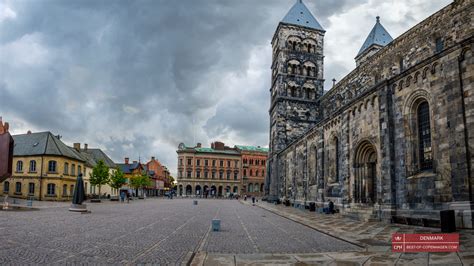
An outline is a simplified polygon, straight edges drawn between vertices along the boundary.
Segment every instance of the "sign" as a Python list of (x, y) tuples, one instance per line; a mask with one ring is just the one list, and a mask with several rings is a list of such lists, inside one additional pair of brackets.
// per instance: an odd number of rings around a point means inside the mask
[(396, 233), (392, 235), (392, 252), (459, 252), (459, 234), (402, 234)]
[(0, 118), (0, 182), (2, 182), (8, 178), (12, 175), (13, 153), (14, 143), (13, 139), (8, 131), (9, 127), (8, 123), (3, 124), (1, 117)]

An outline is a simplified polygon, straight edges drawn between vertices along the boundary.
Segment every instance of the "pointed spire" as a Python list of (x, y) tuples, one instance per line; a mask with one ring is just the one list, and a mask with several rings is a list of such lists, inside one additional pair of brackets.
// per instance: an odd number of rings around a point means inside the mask
[(318, 30), (325, 31), (322, 27), (305, 5), (302, 0), (297, 0), (296, 2), (290, 10), (286, 15), (281, 22), (289, 24), (311, 28)]
[(365, 41), (358, 53), (357, 56), (361, 55), (364, 52), (373, 45), (385, 46), (390, 43), (393, 39), (387, 31), (382, 25), (380, 22), (380, 16), (376, 16), (376, 22), (374, 26)]

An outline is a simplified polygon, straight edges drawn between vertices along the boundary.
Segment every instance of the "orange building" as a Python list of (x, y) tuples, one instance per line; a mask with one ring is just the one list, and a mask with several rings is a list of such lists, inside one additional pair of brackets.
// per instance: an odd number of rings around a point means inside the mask
[(171, 185), (170, 178), (170, 173), (168, 169), (157, 160), (156, 161), (155, 157), (151, 157), (150, 161), (146, 163), (146, 168), (149, 173), (152, 177), (152, 178), (155, 182), (155, 189), (159, 191), (161, 194), (165, 190), (169, 190), (172, 184)]
[(263, 196), (264, 190), (264, 182), (266, 171), (266, 164), (268, 149), (266, 148), (251, 146), (244, 146), (236, 145), (236, 149), (240, 152), (242, 160), (242, 192), (247, 195), (254, 196)]

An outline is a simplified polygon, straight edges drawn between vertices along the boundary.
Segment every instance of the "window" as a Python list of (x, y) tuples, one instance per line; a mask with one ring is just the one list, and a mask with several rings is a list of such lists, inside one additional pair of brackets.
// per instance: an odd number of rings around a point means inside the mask
[(257, 169), (255, 175), (258, 176), (259, 176), (258, 172), (259, 174), (259, 171)]
[(191, 178), (192, 172), (190, 171), (187, 172), (187, 177), (190, 178)]
[(82, 169), (80, 165), (78, 167), (78, 173), (79, 175), (82, 174)]
[(55, 195), (55, 184), (50, 183), (48, 184), (47, 185), (47, 195), (51, 195), (49, 196)]
[(35, 160), (31, 160), (29, 164), (29, 172), (36, 172), (36, 162)]
[(35, 190), (35, 183), (29, 183), (28, 192), (30, 194), (34, 194)]
[(219, 172), (219, 179), (223, 179), (223, 172), (221, 172), (223, 171)]
[(69, 174), (69, 165), (66, 161), (66, 163), (64, 163), (64, 174), (67, 175)]
[(335, 167), (336, 165), (335, 170), (336, 170), (335, 177), (335, 181), (338, 182), (339, 180), (339, 142), (338, 138), (335, 138)]
[(213, 172), (212, 173), (212, 179), (215, 179), (216, 175), (215, 174), (217, 173)]
[(223, 167), (223, 161), (221, 159), (220, 163), (220, 167)]
[(6, 181), (4, 183), (4, 188), (3, 189), (4, 193), (8, 193), (9, 191), (9, 183), (10, 182)]
[(234, 172), (234, 180), (237, 180), (238, 178), (238, 173), (236, 172)]
[(183, 165), (183, 159), (181, 157), (179, 160), (179, 165)]
[(399, 62), (399, 67), (401, 73), (404, 69), (404, 62), (403, 57), (400, 57)]
[(226, 178), (227, 176), (227, 180), (230, 180), (230, 174), (231, 174), (228, 170), (227, 174)]
[(181, 178), (183, 177), (183, 172), (181, 171), (179, 171), (178, 177)]
[(229, 161), (227, 161), (227, 167), (231, 168), (229, 167), (231, 167), (231, 162)]
[(200, 166), (200, 161), (201, 160), (197, 159), (196, 164), (198, 166)]
[(62, 195), (65, 196), (67, 196), (67, 185), (65, 184), (64, 183), (63, 188)]
[(196, 176), (198, 178), (200, 178), (200, 171), (197, 171)]
[(443, 38), (437, 38), (435, 41), (436, 48), (436, 52), (438, 53), (441, 52), (444, 48), (444, 43), (442, 39)]
[(246, 176), (247, 176), (247, 172), (245, 168), (243, 171), (243, 175)]
[(430, 121), (429, 106), (426, 101), (421, 103), (418, 107), (417, 113), (418, 119), (418, 126), (419, 148), (419, 164), (420, 170), (425, 170), (432, 169), (432, 159), (431, 138)]
[(73, 175), (75, 175), (75, 171), (76, 165), (74, 164), (72, 164), (71, 169), (71, 175), (75, 176)]
[(215, 167), (216, 165), (216, 161), (214, 159), (212, 162), (212, 166)]
[(56, 171), (56, 161), (49, 161), (48, 164), (48, 172), (53, 173), (57, 172)]
[(16, 170), (16, 172), (22, 172), (23, 170), (23, 162), (21, 161), (17, 161)]
[(15, 193), (17, 194), (21, 194), (22, 186), (21, 182), (16, 182), (15, 187)]
[(192, 159), (188, 159), (187, 162), (188, 165), (192, 165)]
[(205, 160), (205, 166), (208, 166), (208, 160)]
[(236, 169), (237, 168), (239, 167), (239, 161), (235, 161), (235, 165), (234, 163)]
[(204, 173), (204, 178), (207, 179), (208, 177), (208, 173), (206, 170)]

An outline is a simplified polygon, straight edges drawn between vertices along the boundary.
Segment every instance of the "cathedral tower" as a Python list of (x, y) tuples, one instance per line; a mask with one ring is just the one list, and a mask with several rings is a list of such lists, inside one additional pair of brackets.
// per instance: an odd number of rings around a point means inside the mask
[(270, 90), (271, 94), (270, 117), (269, 169), (267, 179), (267, 191), (270, 197), (275, 194), (276, 175), (273, 157), (315, 124), (319, 119), (321, 114), (318, 102), (323, 93), (323, 48), (324, 30), (302, 1), (298, 0), (279, 24), (272, 40), (272, 80)]

